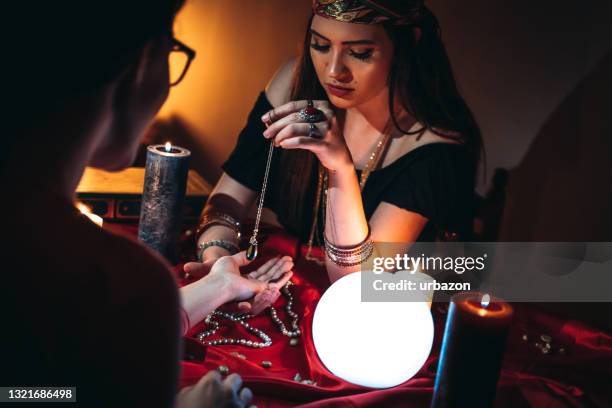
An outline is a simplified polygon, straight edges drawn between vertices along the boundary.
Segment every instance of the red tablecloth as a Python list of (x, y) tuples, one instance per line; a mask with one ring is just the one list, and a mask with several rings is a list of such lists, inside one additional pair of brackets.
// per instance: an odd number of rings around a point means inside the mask
[[(296, 240), (276, 230), (263, 242), (257, 262), (253, 267), (275, 255), (282, 254), (297, 257), (293, 279), (294, 309), (301, 317), (302, 336), (299, 346), (289, 346), (289, 339), (281, 334), (266, 312), (250, 320), (250, 324), (265, 331), (273, 339), (273, 346), (257, 350), (243, 346), (212, 346), (207, 348), (204, 362), (182, 362), (181, 387), (194, 383), (209, 370), (224, 365), (232, 372), (239, 373), (255, 394), (255, 403), (259, 408), (296, 406), (307, 407), (429, 407), (435, 379), (435, 374), (446, 317), (446, 305), (434, 303), (432, 309), (435, 325), (435, 337), (432, 350), (427, 362), (416, 376), (402, 385), (387, 390), (374, 390), (349, 384), (329, 373), (318, 359), (311, 338), (311, 323), (315, 307), (322, 293), (329, 284), (325, 271), (314, 263), (305, 261), (296, 255), (304, 250), (298, 246)], [(495, 407), (612, 407), (612, 336), (577, 321), (568, 320), (546, 313), (530, 304), (514, 304), (515, 316), (510, 332), (497, 393)], [(223, 320), (219, 335), (235, 338), (252, 338), (243, 328)], [(545, 355), (534, 344), (543, 333), (552, 336), (553, 351)], [(293, 381), (296, 372), (303, 378), (317, 382), (316, 387)], [(281, 296), (275, 305), (283, 321), (287, 321), (282, 307), (285, 301)], [(182, 265), (177, 265), (176, 270), (181, 284), (189, 283), (182, 279)], [(263, 359), (272, 362), (271, 369), (260, 366)], [(191, 331), (192, 336), (204, 327), (200, 324)], [(231, 352), (238, 352), (247, 358), (241, 358)], [(565, 353), (561, 354), (558, 349), (564, 347)], [(522, 340), (526, 333), (528, 340)]]

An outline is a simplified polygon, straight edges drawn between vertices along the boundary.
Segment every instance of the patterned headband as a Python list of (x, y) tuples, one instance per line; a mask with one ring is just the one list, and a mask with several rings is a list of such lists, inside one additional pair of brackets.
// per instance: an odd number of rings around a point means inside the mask
[(366, 24), (376, 24), (388, 21), (395, 25), (402, 25), (413, 24), (419, 21), (424, 5), (422, 0), (313, 0), (313, 12), (317, 15), (343, 22)]

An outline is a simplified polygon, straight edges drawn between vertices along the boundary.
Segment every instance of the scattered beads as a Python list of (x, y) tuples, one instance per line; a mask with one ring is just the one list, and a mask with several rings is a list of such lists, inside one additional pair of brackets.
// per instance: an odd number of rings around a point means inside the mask
[(540, 337), (540, 339), (546, 343), (550, 343), (552, 341), (552, 337), (548, 335), (544, 334), (543, 333)]
[[(553, 346), (553, 337), (547, 334), (540, 334), (538, 339), (542, 341), (535, 341), (533, 344), (536, 348), (540, 350), (541, 353), (545, 355), (547, 354), (551, 354), (555, 352), (555, 348)], [(557, 347), (556, 352), (560, 355), (566, 355), (566, 349), (562, 347)], [(526, 334), (522, 334), (522, 341), (528, 341), (530, 337)]]

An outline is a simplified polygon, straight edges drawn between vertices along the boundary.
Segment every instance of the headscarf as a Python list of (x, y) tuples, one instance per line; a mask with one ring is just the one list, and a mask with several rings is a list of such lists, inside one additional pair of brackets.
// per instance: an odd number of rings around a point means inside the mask
[(313, 0), (313, 12), (317, 15), (343, 22), (366, 24), (376, 24), (386, 22), (396, 25), (408, 25), (418, 23), (421, 18), (425, 8), (424, 4), (424, 0)]

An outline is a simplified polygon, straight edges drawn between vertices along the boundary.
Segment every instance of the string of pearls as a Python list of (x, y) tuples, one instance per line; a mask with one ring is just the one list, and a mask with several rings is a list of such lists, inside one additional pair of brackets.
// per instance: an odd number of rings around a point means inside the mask
[[(272, 345), (272, 338), (262, 330), (254, 327), (246, 321), (254, 316), (250, 314), (234, 314), (215, 310), (205, 318), (205, 323), (212, 327), (197, 334), (195, 337), (199, 342), (205, 345), (243, 345), (247, 347), (260, 348), (268, 347)], [(301, 336), (301, 331), (299, 328), (299, 315), (293, 311), (292, 307), (294, 298), (289, 288), (293, 283), (289, 281), (281, 290), (282, 295), (288, 300), (285, 309), (287, 315), (291, 317), (290, 330), (288, 330), (286, 326), (278, 316), (276, 309), (271, 306), (270, 309), (271, 318), (283, 335), (293, 338)], [(250, 333), (262, 341), (255, 341), (246, 339), (222, 338), (211, 340), (206, 339), (217, 333), (220, 324), (214, 317), (224, 318), (241, 325)]]

